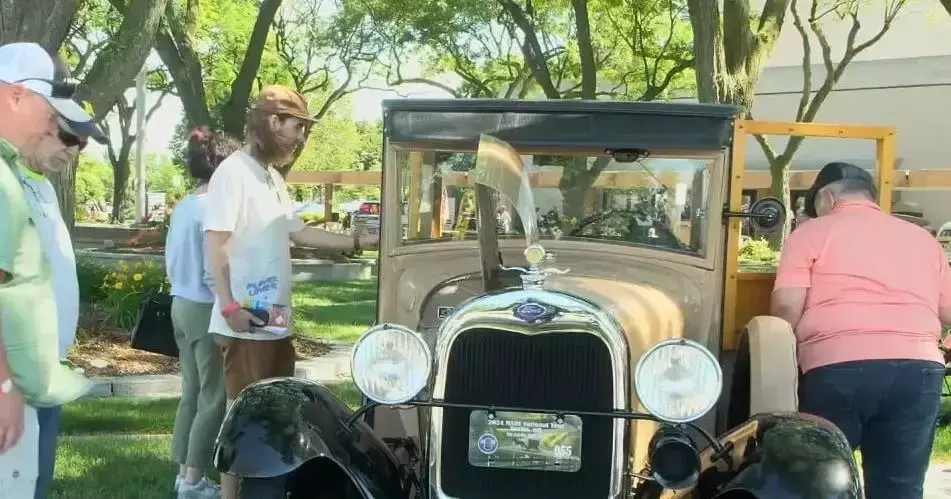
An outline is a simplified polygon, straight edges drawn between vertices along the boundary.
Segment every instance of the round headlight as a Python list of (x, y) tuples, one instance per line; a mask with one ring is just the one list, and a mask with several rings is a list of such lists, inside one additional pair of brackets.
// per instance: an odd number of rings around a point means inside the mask
[(711, 352), (695, 341), (683, 339), (673, 339), (658, 343), (646, 352), (639, 360), (635, 368), (634, 379), (635, 387), (639, 400), (650, 413), (663, 420), (675, 423), (685, 423), (699, 419), (714, 407), (722, 390), (722, 371), (718, 362)]
[(381, 324), (371, 328), (363, 334), (354, 346), (351, 364), (352, 378), (359, 390), (370, 399), (381, 404), (399, 404), (410, 400), (426, 387), (431, 370), (431, 354), (428, 346), (418, 334), (406, 327), (392, 324)]

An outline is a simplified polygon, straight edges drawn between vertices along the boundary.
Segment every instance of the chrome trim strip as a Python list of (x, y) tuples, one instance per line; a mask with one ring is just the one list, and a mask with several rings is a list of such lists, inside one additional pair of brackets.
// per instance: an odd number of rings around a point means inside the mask
[[(459, 335), (472, 328), (491, 328), (529, 335), (580, 332), (595, 335), (607, 346), (612, 360), (612, 371), (615, 382), (613, 403), (616, 410), (629, 410), (630, 399), (629, 350), (624, 331), (611, 316), (587, 300), (567, 293), (540, 289), (525, 289), (493, 293), (475, 297), (464, 303), (440, 326), (433, 354), (435, 364), (431, 396), (442, 400), (445, 395), (448, 354)], [(430, 499), (458, 499), (443, 492), (440, 474), (443, 408), (432, 407), (430, 420), (429, 457)], [(624, 490), (623, 472), (626, 461), (624, 453), (627, 421), (615, 419), (612, 443), (612, 467), (609, 499), (621, 499)], [(561, 312), (549, 322), (541, 324), (528, 324), (515, 317), (513, 309), (527, 300), (557, 308)]]

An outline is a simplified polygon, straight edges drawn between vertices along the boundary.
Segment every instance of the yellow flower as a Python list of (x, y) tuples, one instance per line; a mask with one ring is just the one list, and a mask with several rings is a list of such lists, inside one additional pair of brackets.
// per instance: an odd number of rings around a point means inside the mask
[(114, 286), (114, 288), (118, 290), (123, 288), (123, 283), (121, 282), (116, 282)]
[(133, 280), (136, 281), (140, 281), (143, 279), (143, 275), (141, 273), (137, 273), (133, 275)]

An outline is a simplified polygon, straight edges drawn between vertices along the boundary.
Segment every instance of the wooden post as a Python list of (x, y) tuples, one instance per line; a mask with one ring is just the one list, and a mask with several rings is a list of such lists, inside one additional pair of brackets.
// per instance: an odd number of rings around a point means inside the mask
[(895, 156), (895, 133), (891, 132), (876, 140), (876, 174), (879, 192), (879, 204), (882, 210), (890, 213), (892, 206), (892, 196)]
[[(724, 275), (725, 275), (722, 317), (722, 335), (721, 342), (723, 350), (735, 350), (738, 344), (736, 317), (738, 261), (739, 242), (741, 230), (741, 219), (736, 217), (728, 219), (727, 228), (727, 239)], [(734, 128), (730, 174), (728, 180), (730, 184), (728, 204), (730, 211), (739, 212), (742, 208), (742, 186), (745, 167), (745, 149), (747, 133), (744, 122), (738, 121)]]

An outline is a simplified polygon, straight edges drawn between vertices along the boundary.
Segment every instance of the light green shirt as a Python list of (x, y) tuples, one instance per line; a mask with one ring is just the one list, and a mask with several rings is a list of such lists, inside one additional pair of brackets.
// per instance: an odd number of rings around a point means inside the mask
[(30, 209), (16, 170), (23, 167), (17, 150), (9, 143), (0, 139), (0, 267), (7, 275), (7, 280), (0, 285), (0, 332), (7, 362), (13, 375), (13, 381), (30, 405), (41, 407), (62, 405), (83, 396), (91, 386), (89, 380), (60, 363), (58, 343), (58, 324), (51, 270), (44, 257), (38, 232), (30, 215)]

